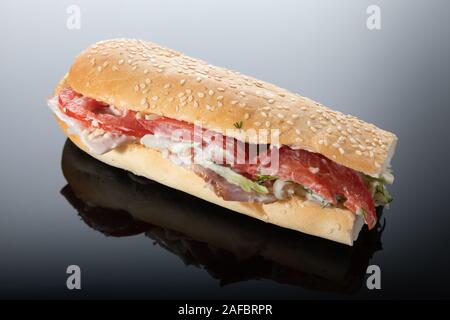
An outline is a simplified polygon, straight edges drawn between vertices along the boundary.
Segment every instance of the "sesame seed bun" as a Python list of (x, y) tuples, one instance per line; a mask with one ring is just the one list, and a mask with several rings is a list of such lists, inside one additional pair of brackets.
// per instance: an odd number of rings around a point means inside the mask
[(340, 208), (323, 208), (317, 203), (305, 200), (295, 196), (288, 200), (268, 204), (226, 201), (216, 195), (204, 180), (191, 171), (183, 168), (162, 157), (160, 152), (146, 147), (138, 143), (128, 143), (101, 155), (90, 153), (88, 147), (84, 145), (78, 136), (70, 132), (66, 124), (57, 118), (58, 123), (73, 143), (93, 157), (109, 165), (129, 171), (137, 175), (142, 176), (220, 206), (275, 225), (349, 245), (353, 245), (364, 223), (363, 218), (346, 209)]
[[(213, 66), (205, 62), (149, 42), (127, 39), (117, 39), (99, 42), (88, 48), (77, 57), (63, 83), (58, 85), (57, 91), (63, 86), (69, 87), (84, 95), (113, 105), (119, 108), (139, 111), (145, 114), (152, 113), (192, 123), (200, 121), (205, 128), (223, 133), (242, 122), (242, 129), (278, 129), (280, 134), (278, 143), (288, 145), (319, 153), (345, 166), (370, 175), (378, 175), (388, 166), (395, 149), (397, 136), (351, 116), (334, 111), (310, 99), (295, 94), (271, 84), (222, 68)], [(237, 129), (227, 134), (241, 140), (256, 144), (253, 136), (241, 136)]]

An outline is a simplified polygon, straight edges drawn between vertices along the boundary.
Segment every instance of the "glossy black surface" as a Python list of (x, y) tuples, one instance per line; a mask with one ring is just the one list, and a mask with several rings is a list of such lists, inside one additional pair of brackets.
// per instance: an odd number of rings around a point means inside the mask
[[(82, 12), (82, 30), (67, 30), (65, 9), (72, 3), (5, 1), (0, 2), (1, 70), (0, 92), (2, 98), (0, 124), (0, 298), (397, 298), (449, 298), (450, 277), (448, 186), (450, 99), (450, 75), (449, 4), (444, 1), (377, 1), (382, 10), (382, 31), (368, 31), (365, 25), (366, 9), (371, 2), (354, 0), (338, 4), (334, 1), (297, 2), (229, 1), (221, 5), (199, 1), (165, 1), (139, 2), (108, 6), (102, 1), (78, 1)], [(363, 233), (360, 241), (352, 248), (273, 227), (227, 211), (103, 165), (87, 157), (68, 144), (45, 106), (45, 101), (78, 52), (94, 41), (120, 36), (149, 39), (216, 64), (239, 70), (310, 97), (343, 112), (351, 113), (397, 134), (400, 141), (393, 163), (396, 181), (390, 189), (394, 197), (391, 209), (383, 211), (384, 232)], [(80, 197), (78, 184), (100, 190), (104, 187), (111, 193), (111, 200), (139, 210), (149, 223), (138, 223), (123, 210), (109, 211), (92, 208)], [(69, 291), (66, 287), (66, 267), (71, 264), (80, 265), (82, 272), (82, 291)], [(378, 264), (382, 272), (382, 290), (369, 291), (365, 286), (367, 264)], [(222, 18), (233, 16), (232, 23), (218, 19), (217, 10)], [(184, 223), (170, 225), (172, 215)]]

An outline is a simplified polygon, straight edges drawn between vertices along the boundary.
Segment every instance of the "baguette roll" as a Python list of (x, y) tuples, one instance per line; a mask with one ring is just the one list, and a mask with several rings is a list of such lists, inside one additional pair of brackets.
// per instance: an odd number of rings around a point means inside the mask
[[(336, 163), (368, 176), (382, 177), (390, 165), (390, 160), (396, 147), (397, 137), (393, 134), (349, 115), (334, 111), (314, 101), (268, 83), (222, 68), (217, 67), (149, 42), (125, 39), (117, 39), (99, 42), (80, 54), (68, 72), (55, 88), (55, 97), (64, 89), (69, 88), (81, 95), (111, 106), (125, 112), (132, 111), (141, 117), (159, 116), (201, 126), (206, 129), (251, 144), (259, 143), (257, 136), (242, 134), (247, 130), (265, 129), (279, 132), (275, 139), (270, 133), (266, 142), (276, 147), (287, 146), (292, 149), (300, 149), (320, 154)], [(227, 201), (215, 193), (207, 182), (192, 171), (175, 164), (162, 155), (160, 151), (144, 145), (137, 140), (122, 140), (120, 145), (107, 152), (93, 152), (79, 132), (73, 131), (63, 119), (57, 116), (57, 121), (67, 135), (78, 147), (104, 163), (123, 169), (221, 206), (266, 222), (349, 245), (353, 245), (364, 223), (364, 218), (341, 205), (326, 207), (298, 195), (271, 203)]]

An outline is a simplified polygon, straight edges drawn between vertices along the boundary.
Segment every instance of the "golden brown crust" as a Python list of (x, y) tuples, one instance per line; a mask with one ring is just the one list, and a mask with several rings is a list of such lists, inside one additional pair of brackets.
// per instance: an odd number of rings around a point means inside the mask
[[(395, 135), (364, 122), (352, 116), (339, 113), (311, 100), (270, 84), (226, 69), (213, 66), (201, 61), (151, 43), (138, 40), (117, 39), (99, 42), (81, 53), (74, 62), (65, 80), (65, 84), (82, 94), (114, 105), (119, 108), (131, 109), (145, 113), (153, 113), (188, 122), (200, 122), (208, 129), (224, 133), (228, 129), (234, 129), (236, 123), (242, 122), (242, 129), (278, 129), (280, 133), (279, 144), (290, 145), (320, 153), (343, 165), (368, 174), (378, 174), (388, 165), (397, 140)], [(238, 130), (226, 134), (241, 140), (256, 142), (252, 137), (239, 136)]]
[(65, 133), (78, 147), (104, 163), (129, 171), (137, 175), (142, 176), (187, 193), (215, 204), (266, 222), (349, 245), (352, 245), (358, 234), (363, 223), (363, 219), (348, 210), (339, 208), (322, 208), (319, 204), (309, 201), (305, 201), (297, 197), (292, 198), (286, 201), (281, 201), (270, 204), (248, 203), (242, 202), (226, 201), (216, 195), (201, 178), (192, 172), (174, 164), (168, 160), (164, 159), (159, 152), (136, 143), (129, 143), (102, 155), (92, 154), (76, 135), (69, 133), (67, 126), (61, 120), (56, 119)]

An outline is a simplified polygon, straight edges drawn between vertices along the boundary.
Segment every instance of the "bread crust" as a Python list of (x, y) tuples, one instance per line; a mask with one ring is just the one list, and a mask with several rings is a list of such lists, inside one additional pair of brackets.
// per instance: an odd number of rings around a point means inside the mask
[(268, 143), (288, 145), (319, 153), (345, 166), (370, 175), (380, 174), (388, 165), (396, 147), (397, 137), (393, 134), (349, 115), (334, 111), (310, 99), (295, 94), (271, 84), (223, 68), (217, 67), (149, 42), (129, 39), (113, 39), (99, 42), (88, 48), (78, 56), (64, 80), (65, 85), (84, 95), (120, 108), (138, 111), (145, 114), (152, 113), (187, 122), (201, 124), (206, 128), (252, 143), (259, 142), (254, 137), (242, 135), (243, 130), (226, 131), (242, 123), (242, 129), (260, 129), (279, 130), (279, 139), (268, 136)]
[(294, 197), (289, 200), (266, 204), (226, 201), (216, 195), (200, 177), (188, 170), (176, 165), (162, 157), (161, 153), (136, 143), (127, 143), (102, 155), (90, 153), (88, 147), (83, 144), (77, 135), (70, 133), (65, 123), (56, 118), (58, 123), (69, 138), (81, 149), (95, 158), (109, 165), (123, 169), (192, 195), (215, 204), (266, 222), (312, 235), (349, 245), (353, 245), (364, 222), (361, 216), (356, 215), (347, 209), (337, 208), (323, 208), (317, 203)]

